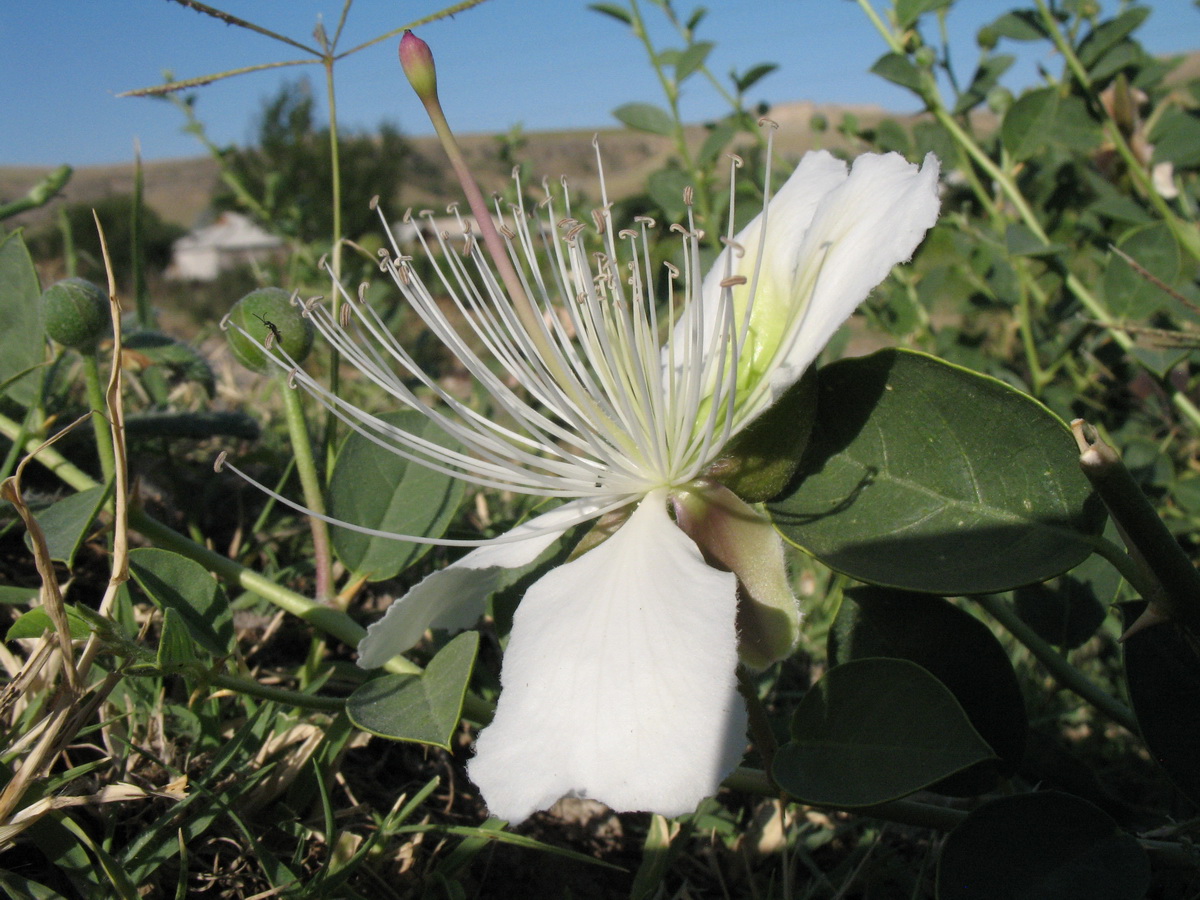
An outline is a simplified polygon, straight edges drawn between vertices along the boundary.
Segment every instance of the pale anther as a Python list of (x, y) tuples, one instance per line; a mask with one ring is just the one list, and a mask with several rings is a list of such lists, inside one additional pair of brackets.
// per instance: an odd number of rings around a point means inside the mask
[(604, 234), (606, 229), (606, 219), (602, 211), (598, 209), (593, 209), (592, 214), (598, 234)]
[(719, 285), (723, 288), (727, 288), (745, 284), (749, 281), (745, 276), (739, 275), (734, 275), (726, 278), (720, 281)]
[(412, 222), (413, 215), (412, 212), (412, 207), (407, 207), (402, 217), (402, 223), (408, 224)]
[(227, 451), (221, 451), (216, 458), (214, 462), (214, 472), (219, 473), (221, 472), (224, 466), (227, 455)]
[(457, 214), (459, 206), (459, 204), (457, 201), (453, 201), (447, 204), (446, 209), (446, 213), (452, 215)]
[(631, 229), (621, 229), (618, 233), (618, 237), (623, 239), (626, 238), (636, 240), (640, 235), (635, 231)]
[(732, 251), (738, 259), (744, 257), (745, 249), (741, 244), (725, 236), (721, 236), (720, 241)]
[(758, 121), (758, 125), (768, 127), (776, 131), (779, 127), (778, 123), (769, 117), (763, 116)]
[(664, 261), (664, 266), (668, 271), (670, 278), (677, 278), (680, 274), (680, 270), (675, 265), (668, 261)]
[(232, 313), (228, 313), (223, 316), (219, 322), (219, 327), (223, 330), (228, 330), (229, 322)]
[(683, 201), (685, 205), (689, 207), (693, 206), (694, 196), (694, 188), (690, 185), (686, 185), (683, 191)]
[(374, 195), (369, 202), (369, 209), (373, 211), (377, 210), (380, 200), (379, 195)]
[(744, 165), (744, 159), (735, 153), (729, 153), (728, 156), (731, 160), (735, 168), (742, 168)]
[(351, 321), (352, 309), (348, 303), (341, 307), (339, 314), (339, 320), (342, 328), (344, 329), (348, 327)]
[(650, 228), (656, 228), (656, 220), (648, 216), (639, 215), (634, 217), (633, 222), (641, 224), (645, 224)]
[(498, 229), (502, 236), (509, 240), (515, 239), (516, 235), (506, 224), (502, 224)]
[(287, 382), (289, 388), (295, 389), (296, 385), (295, 381), (298, 371), (295, 367), (289, 371)]

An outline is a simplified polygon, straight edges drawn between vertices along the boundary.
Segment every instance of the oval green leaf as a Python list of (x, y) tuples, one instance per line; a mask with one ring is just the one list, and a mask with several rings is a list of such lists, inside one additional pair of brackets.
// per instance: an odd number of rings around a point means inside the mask
[(1103, 529), (1105, 513), (1078, 468), (1076, 447), (1062, 422), (1035, 400), (994, 379), (916, 352), (892, 350), (827, 366), (818, 373), (818, 407), (812, 436), (791, 490), (767, 506), (783, 537), (833, 568), (864, 582), (941, 595), (996, 592), (1044, 580), (1076, 566), (1091, 553), (1091, 539)]
[(967, 796), (993, 788), (1000, 777), (1014, 773), (1024, 754), (1028, 727), (1026, 711), (1018, 680), (1005, 650), (985, 623), (940, 597), (868, 586), (848, 591), (828, 638), (830, 662), (836, 664), (869, 657), (884, 657), (907, 660), (925, 669), (952, 693), (976, 731), (985, 739), (999, 759), (999, 764), (988, 761), (932, 787), (937, 792)]
[(804, 803), (843, 808), (870, 806), (900, 798), (994, 756), (991, 749), (975, 730), (950, 691), (920, 666), (902, 659), (871, 658), (855, 660), (834, 667), (807, 693), (796, 710), (792, 725), (793, 739), (778, 750), (771, 771), (780, 788)]
[(1046, 792), (1001, 798), (976, 809), (946, 839), (937, 871), (937, 900), (1032, 900), (1043, 897), (1058, 900), (1139, 900), (1150, 886), (1150, 866), (1145, 852), (1134, 837), (1120, 830), (1110, 816), (1086, 801), (1064, 793)]
[(32, 371), (45, 362), (46, 346), (37, 274), (20, 231), (0, 239), (0, 319), (5, 325), (0, 331), (0, 384), (5, 384), (3, 393), (16, 403), (27, 406), (36, 400), (40, 376)]
[[(39, 511), (35, 515), (46, 539), (47, 549), (51, 558), (62, 562), (69, 568), (73, 567), (76, 553), (92, 529), (92, 524), (107, 498), (107, 486), (98, 486), (68, 496)], [(27, 533), (26, 546), (32, 551), (32, 542)]]
[[(339, 451), (329, 489), (328, 510), (333, 518), (392, 533), (439, 538), (449, 526), (463, 498), (464, 482), (411, 462), (353, 431)], [(339, 559), (357, 575), (376, 581), (392, 578), (428, 552), (430, 545), (376, 537), (337, 527), (332, 528), (332, 544)], [(450, 446), (449, 438), (423, 414), (411, 410), (379, 417), (383, 420), (421, 438)]]
[(351, 722), (361, 730), (389, 739), (429, 744), (448, 750), (461, 716), (463, 700), (473, 669), (479, 641), (478, 632), (465, 632), (455, 638), (436, 654), (422, 675), (387, 675), (367, 681), (347, 699), (346, 709)]
[[(45, 608), (40, 606), (23, 613), (9, 628), (5, 637), (5, 641), (39, 638), (45, 633), (54, 631), (54, 624)], [(81, 640), (90, 637), (93, 631), (88, 622), (73, 604), (65, 604), (64, 609), (70, 634), (72, 640)]]
[(639, 131), (668, 136), (674, 133), (675, 123), (671, 116), (661, 108), (650, 104), (642, 103), (627, 103), (613, 111), (614, 117), (630, 128)]
[[(1124, 667), (1130, 697), (1146, 746), (1178, 788), (1195, 803), (1200, 804), (1200, 720), (1193, 713), (1200, 705), (1200, 652), (1182, 628), (1168, 622), (1139, 630), (1123, 642)], [(1147, 606), (1140, 602), (1121, 605), (1127, 626), (1133, 623)]]
[(231, 654), (236, 646), (232, 614), (224, 589), (203, 566), (176, 553), (155, 548), (142, 548), (130, 552), (130, 572), (147, 596), (165, 612), (169, 609), (175, 610), (195, 642), (215, 656), (222, 657)]

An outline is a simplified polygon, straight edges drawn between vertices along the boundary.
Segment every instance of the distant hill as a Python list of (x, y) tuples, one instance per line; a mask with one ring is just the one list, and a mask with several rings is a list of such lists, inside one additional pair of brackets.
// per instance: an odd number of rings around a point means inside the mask
[[(145, 202), (165, 220), (191, 229), (204, 217), (219, 182), (219, 167), (210, 156), (144, 162)], [(593, 130), (529, 132), (522, 134), (524, 145), (517, 155), (538, 178), (557, 179), (564, 176), (590, 193), (595, 177)], [(617, 200), (641, 189), (648, 174), (661, 166), (674, 153), (670, 139), (619, 128), (598, 131), (610, 195)], [(131, 164), (78, 167), (62, 195), (50, 204), (5, 222), (5, 226), (38, 227), (53, 220), (57, 206), (66, 203), (90, 203), (109, 196), (133, 193), (134, 172)], [(847, 107), (800, 102), (775, 106), (768, 114), (781, 125), (777, 137), (778, 152), (795, 157), (815, 144), (809, 122), (818, 111), (834, 125), (849, 111), (864, 125), (875, 124), (887, 114), (879, 107)], [(459, 137), (465, 153), (485, 190), (500, 189), (510, 176), (509, 167), (499, 160), (500, 141), (496, 135), (476, 134)], [(23, 196), (35, 182), (55, 167), (0, 166), (0, 203)], [(441, 206), (457, 197), (457, 191), (421, 182), (410, 185), (399, 199), (398, 215), (405, 206)], [(445, 185), (453, 185), (435, 137), (415, 137), (408, 141), (437, 170), (446, 171)], [(832, 130), (821, 136), (823, 146), (840, 146), (846, 142)], [(698, 146), (707, 132), (701, 125), (688, 128), (689, 140)]]

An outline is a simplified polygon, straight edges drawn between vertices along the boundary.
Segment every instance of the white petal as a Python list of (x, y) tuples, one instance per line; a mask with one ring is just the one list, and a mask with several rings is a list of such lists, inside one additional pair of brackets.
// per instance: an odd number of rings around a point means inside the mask
[(505, 535), (538, 532), (527, 540), (512, 541), (479, 547), (448, 566), (428, 576), (393, 603), (382, 617), (371, 625), (358, 647), (358, 666), (373, 669), (417, 643), (427, 629), (433, 627), (456, 631), (470, 627), (484, 613), (487, 597), (498, 588), (507, 570), (530, 564), (597, 502), (590, 499), (568, 503), (513, 529)]
[(614, 536), (577, 559), (548, 573), (529, 590), (518, 608), (502, 667), (502, 690), (494, 721), (482, 731), (467, 773), (480, 788), (492, 814), (513, 822), (568, 795), (593, 798), (619, 810), (648, 810), (671, 816), (691, 812), (700, 800), (712, 794), (741, 757), (745, 743), (746, 714), (736, 687), (736, 577), (707, 567), (697, 547), (667, 516), (665, 490), (651, 492)]
[[(792, 260), (772, 257), (772, 276), (783, 281), (775, 289), (792, 291), (793, 302), (802, 303), (808, 298), (803, 320), (790, 347), (786, 349), (782, 368), (772, 376), (772, 389), (776, 396), (796, 381), (846, 319), (895, 265), (908, 260), (936, 219), (940, 204), (938, 193), (939, 163), (930, 153), (920, 169), (896, 153), (882, 155), (867, 154), (856, 159), (849, 177), (821, 201)], [(775, 223), (770, 221), (767, 229), (774, 231)]]

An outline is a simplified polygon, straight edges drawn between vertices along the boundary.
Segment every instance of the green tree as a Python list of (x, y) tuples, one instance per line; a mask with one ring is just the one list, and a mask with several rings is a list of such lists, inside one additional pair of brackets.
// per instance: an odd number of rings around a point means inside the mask
[[(250, 213), (272, 232), (307, 241), (329, 241), (333, 227), (329, 126), (318, 125), (314, 99), (307, 79), (284, 84), (277, 93), (266, 100), (255, 123), (256, 144), (248, 149), (232, 148), (224, 153), (231, 174), (261, 203), (261, 210), (247, 210), (231, 189), (223, 190), (213, 201), (218, 209), (235, 209)], [(339, 137), (339, 159), (342, 181), (342, 219), (344, 236), (355, 238), (374, 228), (377, 215), (368, 208), (371, 197), (378, 196), (387, 204), (394, 200), (417, 158), (396, 126), (384, 122), (375, 133), (342, 133)]]

